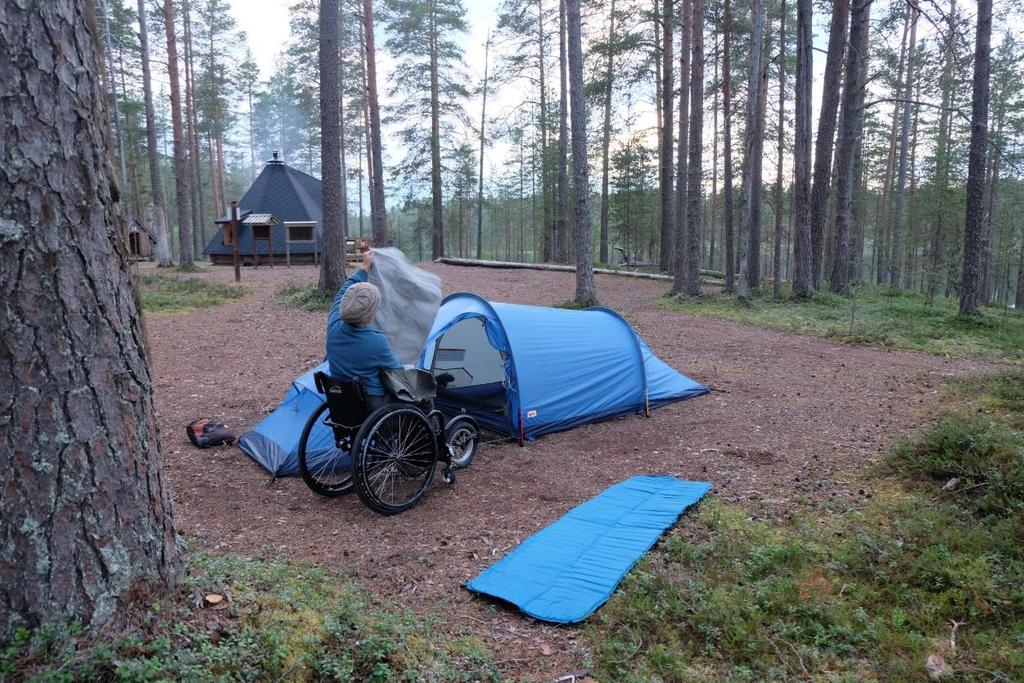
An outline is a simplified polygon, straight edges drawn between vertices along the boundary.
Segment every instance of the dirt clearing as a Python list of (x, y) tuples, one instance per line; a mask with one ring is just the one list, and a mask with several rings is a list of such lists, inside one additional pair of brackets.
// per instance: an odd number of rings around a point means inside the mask
[[(242, 433), (277, 406), (294, 378), (322, 360), (325, 316), (276, 303), (275, 294), (286, 286), (316, 283), (315, 267), (243, 269), (246, 298), (184, 314), (148, 314), (146, 323), (162, 441), (180, 532), (204, 551), (319, 563), (355, 578), (381, 600), (444, 616), (452, 633), (470, 633), (489, 642), (504, 673), (545, 681), (583, 668), (582, 636), (574, 628), (546, 626), (470, 594), (461, 585), (525, 538), (611, 484), (635, 474), (662, 473), (711, 482), (720, 500), (749, 506), (753, 515), (782, 517), (796, 497), (855, 499), (870, 493), (845, 485), (841, 472), (869, 463), (895, 439), (918, 428), (943, 397), (947, 380), (1000, 367), (992, 364), (846, 345), (656, 309), (648, 303), (667, 289), (664, 283), (598, 275), (600, 301), (623, 314), (664, 362), (714, 389), (711, 394), (656, 410), (650, 418), (631, 416), (544, 437), (521, 448), (511, 443), (486, 444), (451, 488), (437, 480), (419, 506), (399, 516), (383, 519), (362, 506), (355, 495), (329, 500), (314, 496), (298, 477), (279, 480), (267, 489), (268, 475), (236, 447), (203, 451), (190, 446), (183, 427), (197, 417), (216, 417)], [(575, 287), (572, 273), (499, 270), (427, 265), (443, 278), (445, 293), (469, 290), (498, 301), (550, 306), (571, 298)], [(197, 278), (228, 283), (232, 269), (207, 267)]]

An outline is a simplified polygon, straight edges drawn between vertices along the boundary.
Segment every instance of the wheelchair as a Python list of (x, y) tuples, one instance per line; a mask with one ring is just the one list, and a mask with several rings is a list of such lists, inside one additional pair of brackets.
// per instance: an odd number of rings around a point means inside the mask
[[(436, 383), (430, 373), (420, 370), (382, 371), (382, 380), (389, 395), (389, 402), (372, 411), (363, 384), (358, 380), (337, 379), (321, 372), (314, 375), (315, 386), (327, 398), (308, 419), (300, 438), (298, 453), (299, 468), (303, 479), (312, 491), (325, 497), (336, 497), (354, 490), (365, 505), (381, 515), (398, 514), (416, 505), (427, 490), (440, 463), (444, 483), (454, 483), (456, 469), (468, 466), (476, 453), (479, 431), (478, 423), (471, 416), (460, 414), (450, 418), (430, 405), (436, 391)], [(325, 438), (319, 424), (329, 427), (329, 436)]]

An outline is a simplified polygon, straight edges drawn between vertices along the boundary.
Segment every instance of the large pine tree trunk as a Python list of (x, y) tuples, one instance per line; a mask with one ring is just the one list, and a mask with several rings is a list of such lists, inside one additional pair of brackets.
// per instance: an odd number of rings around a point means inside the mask
[(795, 112), (794, 189), (793, 210), (794, 214), (793, 241), (793, 295), (797, 298), (809, 297), (813, 291), (811, 247), (810, 200), (811, 108), (813, 70), (813, 50), (812, 5), (811, 0), (797, 0), (797, 46)]
[(607, 51), (604, 90), (604, 102), (602, 150), (602, 173), (599, 254), (599, 262), (604, 263), (609, 263), (609, 226), (610, 206), (609, 185), (610, 163), (611, 113), (611, 106), (613, 86), (613, 43), (615, 35), (615, 8), (616, 0), (611, 0), (609, 12), (609, 23), (607, 43)]
[(177, 49), (175, 30), (175, 14), (173, 0), (164, 0), (163, 7), (167, 45), (168, 76), (170, 81), (170, 91), (173, 137), (174, 172), (175, 179), (179, 230), (179, 262), (182, 267), (192, 266), (193, 260), (192, 254), (190, 185), (185, 153)]
[[(150, 377), (110, 156), (109, 118), (99, 80), (101, 65), (92, 3), (9, 3), (0, 15), (0, 81), (5, 84), (0, 131), (0, 299), (0, 496), (0, 642), (6, 641), (17, 627), (76, 620), (96, 628), (111, 618), (142, 583), (168, 583), (175, 579), (178, 553), (170, 495), (164, 487)], [(45, 163), (39, 162), (39, 150), (47, 150)]]
[(854, 0), (850, 28), (850, 45), (847, 51), (847, 60), (843, 92), (842, 115), (836, 158), (837, 175), (836, 190), (836, 216), (833, 242), (830, 284), (831, 291), (842, 294), (849, 293), (849, 265), (850, 261), (849, 232), (852, 199), (854, 188), (855, 147), (859, 143), (857, 133), (857, 121), (860, 110), (857, 103), (858, 94), (861, 89), (861, 71), (867, 67), (867, 39), (869, 24), (871, 0)]
[(560, 264), (568, 261), (567, 244), (568, 164), (568, 93), (566, 43), (565, 10), (564, 0), (560, 0), (560, 93), (559, 134), (557, 193), (554, 250), (554, 260)]
[(761, 187), (763, 129), (763, 111), (761, 104), (765, 82), (763, 65), (765, 8), (764, 0), (754, 0), (751, 7), (752, 38), (749, 58), (746, 126), (744, 140), (743, 195), (743, 213), (739, 238), (740, 254), (740, 270), (737, 288), (738, 296), (746, 297), (749, 289), (758, 287), (759, 275), (759, 266)]
[(155, 118), (152, 93), (147, 22), (147, 13), (144, 0), (138, 0), (138, 7), (140, 26), (140, 47), (142, 67), (147, 143), (147, 153), (152, 193), (151, 211), (157, 239), (157, 254), (159, 267), (171, 267), (170, 248), (167, 227), (167, 216), (157, 148)]
[(844, 46), (846, 42), (850, 0), (834, 0), (823, 81), (824, 86), (815, 144), (815, 148), (811, 197), (812, 272), (813, 287), (817, 288), (820, 281), (825, 238), (824, 232), (827, 214), (829, 189), (831, 183), (830, 170), (833, 159), (833, 146), (837, 121), (837, 113), (840, 97), (840, 89), (837, 85), (842, 79)]
[(576, 290), (576, 303), (585, 307), (597, 304), (597, 296), (593, 273), (593, 263), (591, 239), (592, 228), (588, 204), (589, 196), (589, 170), (586, 123), (586, 104), (584, 96), (583, 58), (581, 32), (580, 0), (565, 0), (567, 20), (567, 49), (570, 91), (573, 176), (575, 212)]
[(985, 182), (988, 134), (989, 83), (990, 75), (990, 49), (992, 18), (992, 0), (979, 0), (978, 5), (972, 100), (971, 132), (966, 199), (964, 253), (960, 295), (960, 315), (977, 314), (983, 293), (985, 213)]
[(341, 155), (341, 122), (339, 72), (339, 0), (319, 0), (319, 59), (322, 187), (323, 208), (322, 215), (323, 245), (323, 258), (321, 263), (319, 285), (320, 289), (329, 293), (337, 292), (345, 281), (345, 237), (343, 227), (343, 210)]
[(661, 95), (660, 120), (659, 189), (660, 211), (660, 245), (659, 266), (664, 272), (673, 268), (675, 243), (673, 232), (673, 196), (672, 176), (674, 147), (673, 122), (674, 87), (673, 68), (673, 35), (674, 29), (673, 0), (663, 0), (661, 16)]
[[(673, 209), (673, 222), (671, 234), (673, 285), (671, 290), (675, 293), (684, 293), (686, 289), (687, 265), (686, 259), (687, 243), (687, 222), (688, 144), (688, 137), (690, 133), (690, 68), (693, 13), (693, 0), (680, 0), (679, 23), (680, 28), (679, 87), (678, 129), (676, 136), (677, 159), (675, 173), (675, 190), (676, 194)], [(666, 129), (671, 138), (671, 125)]]
[(724, 38), (722, 78), (723, 102), (723, 176), (723, 216), (725, 239), (725, 291), (731, 293), (735, 287), (735, 265), (736, 261), (733, 213), (734, 206), (733, 189), (732, 141), (731, 133), (732, 125), (731, 72), (731, 38), (732, 32), (730, 6), (730, 0), (724, 0), (724, 30)]
[(370, 194), (372, 237), (374, 245), (383, 247), (388, 245), (388, 235), (383, 182), (381, 128), (377, 85), (374, 28), (373, 0), (363, 0), (363, 23), (366, 58), (366, 94), (369, 119), (371, 168), (370, 169)]
[(684, 292), (690, 296), (700, 296), (700, 255), (702, 222), (701, 205), (703, 198), (702, 184), (703, 118), (704, 94), (704, 45), (703, 41), (704, 11), (703, 0), (692, 0), (690, 24), (682, 29), (692, 31), (691, 43), (690, 106), (688, 144), (689, 150), (687, 200), (685, 265), (684, 276)]

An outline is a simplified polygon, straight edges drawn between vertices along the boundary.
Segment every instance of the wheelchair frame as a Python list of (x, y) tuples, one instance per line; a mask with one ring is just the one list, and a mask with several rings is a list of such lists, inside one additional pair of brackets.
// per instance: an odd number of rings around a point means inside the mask
[[(390, 515), (402, 512), (416, 505), (429, 487), (438, 464), (443, 464), (442, 477), (447, 484), (454, 483), (456, 469), (468, 465), (475, 454), (479, 435), (479, 425), (471, 416), (461, 414), (448, 419), (442, 411), (435, 409), (425, 410), (422, 404), (396, 400), (371, 411), (365, 389), (359, 380), (341, 380), (317, 372), (314, 378), (318, 390), (327, 398), (308, 420), (299, 442), (299, 468), (305, 482), (314, 492), (327, 497), (340, 496), (354, 489), (362, 502), (379, 514)], [(334, 444), (326, 453), (309, 449), (309, 439), (318, 421), (331, 428)], [(350, 462), (347, 468), (340, 462), (346, 451)]]

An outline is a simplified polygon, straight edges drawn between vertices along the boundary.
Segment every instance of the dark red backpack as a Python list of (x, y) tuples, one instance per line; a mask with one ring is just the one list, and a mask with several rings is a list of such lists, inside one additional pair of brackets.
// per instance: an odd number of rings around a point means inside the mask
[(185, 428), (191, 442), (200, 449), (232, 443), (237, 438), (225, 424), (208, 418), (201, 418), (192, 422)]

